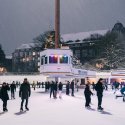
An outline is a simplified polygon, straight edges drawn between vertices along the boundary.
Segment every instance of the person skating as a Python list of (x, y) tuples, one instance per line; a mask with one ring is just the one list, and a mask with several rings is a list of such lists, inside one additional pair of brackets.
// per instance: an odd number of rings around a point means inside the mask
[(71, 85), (71, 96), (74, 96), (74, 80), (72, 80)]
[(62, 93), (63, 85), (60, 81), (59, 83), (59, 87), (58, 85), (59, 93), (59, 97), (61, 100), (62, 97)]
[(25, 107), (26, 110), (29, 110), (28, 105), (28, 100), (31, 94), (31, 91), (29, 81), (28, 83), (27, 79), (26, 77), (20, 87), (19, 94), (19, 98), (20, 96), (22, 100), (21, 103), (20, 111), (23, 111), (23, 106), (24, 100), (26, 100)]
[(58, 82), (56, 82), (58, 81), (54, 82), (54, 99), (58, 98), (57, 97), (57, 93), (58, 85), (57, 86)]
[(14, 81), (13, 81), (11, 85), (10, 84), (11, 95), (11, 99), (15, 99), (15, 97), (16, 85)]
[(123, 100), (125, 103), (125, 84), (124, 87), (122, 87), (120, 91), (123, 96)]
[(52, 94), (53, 94), (53, 99), (54, 97), (54, 82), (53, 80), (50, 84), (50, 99)]
[(92, 82), (92, 86), (93, 92), (95, 89), (95, 84), (96, 83)]
[(85, 87), (84, 93), (86, 102), (85, 105), (86, 108), (90, 108), (91, 106), (90, 105), (91, 99), (91, 95), (93, 95), (93, 94), (90, 89), (90, 83), (88, 81)]
[(103, 88), (104, 90), (103, 84), (103, 80), (104, 79), (100, 78), (95, 87), (95, 89), (97, 92), (98, 104), (98, 108), (96, 109), (101, 110), (103, 110), (102, 106), (101, 108), (103, 94)]
[(1, 91), (0, 92), (1, 98), (3, 102), (3, 111), (5, 111), (3, 112), (8, 111), (7, 106), (7, 102), (9, 99), (8, 90), (10, 90), (9, 86), (4, 82), (2, 85)]
[(67, 81), (66, 88), (66, 95), (69, 95), (70, 91), (70, 83), (71, 82)]
[(33, 81), (32, 86), (35, 92), (36, 86), (35, 81)]

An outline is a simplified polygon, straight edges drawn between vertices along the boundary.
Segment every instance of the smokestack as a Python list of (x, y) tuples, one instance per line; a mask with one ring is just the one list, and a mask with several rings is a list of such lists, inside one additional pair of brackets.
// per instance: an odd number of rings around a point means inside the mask
[(60, 34), (60, 0), (55, 0), (55, 48), (59, 48)]

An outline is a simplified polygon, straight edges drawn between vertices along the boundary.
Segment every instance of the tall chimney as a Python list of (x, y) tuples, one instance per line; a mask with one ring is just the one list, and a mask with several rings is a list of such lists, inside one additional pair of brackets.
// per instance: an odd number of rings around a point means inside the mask
[(60, 0), (55, 0), (55, 48), (59, 48), (60, 34)]

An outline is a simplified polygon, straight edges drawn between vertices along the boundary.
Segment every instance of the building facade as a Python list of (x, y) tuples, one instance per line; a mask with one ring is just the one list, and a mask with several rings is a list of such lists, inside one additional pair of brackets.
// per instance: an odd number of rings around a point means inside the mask
[(64, 41), (64, 45), (70, 46), (68, 47), (73, 51), (73, 55), (79, 60), (80, 60), (80, 61), (83, 65), (85, 62), (95, 58), (96, 57), (100, 54), (100, 47), (97, 46), (99, 45), (94, 43), (99, 42), (99, 40), (103, 35), (107, 33), (108, 30), (101, 30), (99, 31), (84, 32), (73, 34), (67, 34), (62, 36), (62, 37)]
[(40, 55), (41, 47), (35, 43), (31, 43), (27, 44), (23, 44), (12, 53), (12, 71), (16, 73), (16, 72), (21, 73), (27, 73), (38, 72), (39, 70), (39, 62), (40, 58), (39, 60)]

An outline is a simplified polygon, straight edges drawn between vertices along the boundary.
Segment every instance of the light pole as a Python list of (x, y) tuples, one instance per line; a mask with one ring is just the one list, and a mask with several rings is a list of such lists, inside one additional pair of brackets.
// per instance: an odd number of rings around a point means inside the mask
[(55, 48), (59, 48), (60, 34), (60, 0), (55, 0)]

